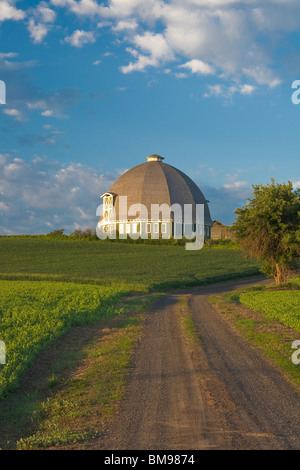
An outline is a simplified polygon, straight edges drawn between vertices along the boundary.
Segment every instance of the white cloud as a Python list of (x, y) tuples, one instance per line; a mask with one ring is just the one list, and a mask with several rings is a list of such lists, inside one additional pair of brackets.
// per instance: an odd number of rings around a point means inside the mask
[(65, 41), (75, 47), (81, 47), (85, 44), (90, 43), (94, 43), (96, 39), (93, 32), (89, 32), (82, 30), (77, 30), (73, 32), (73, 34), (65, 38)]
[(0, 154), (0, 166), (4, 165), (6, 162), (6, 156), (2, 154)]
[(8, 58), (14, 58), (18, 56), (18, 54), (14, 52), (10, 52), (8, 53), (0, 53), (0, 60), (2, 60)]
[(157, 58), (168, 58), (170, 61), (173, 57), (173, 53), (165, 38), (161, 33), (156, 34), (149, 32), (144, 33), (146, 34), (140, 35), (136, 35), (134, 38), (134, 44), (142, 50), (147, 52), (153, 56)]
[(271, 70), (269, 69), (264, 65), (256, 65), (256, 66), (245, 68), (243, 69), (243, 73), (249, 77), (253, 78), (256, 82), (257, 84), (262, 85), (268, 85), (272, 88), (276, 87), (277, 86), (281, 83), (281, 79), (274, 77), (274, 76)]
[(208, 92), (205, 92), (203, 95), (204, 98), (208, 98), (212, 97), (223, 98), (225, 102), (229, 103), (235, 94), (248, 95), (248, 96), (252, 94), (256, 91), (256, 87), (252, 85), (246, 84), (227, 86), (220, 84), (214, 85), (208, 85)]
[(29, 110), (34, 111), (40, 111), (42, 116), (47, 117), (52, 117), (60, 119), (64, 119), (68, 117), (64, 112), (67, 107), (75, 105), (80, 101), (80, 92), (76, 89), (71, 89), (66, 88), (66, 89), (57, 90), (48, 95), (36, 93), (36, 99), (32, 99), (32, 101), (26, 101), (26, 105)]
[(183, 73), (176, 73), (174, 74), (176, 78), (181, 79), (187, 78), (188, 76), (187, 74)]
[(56, 12), (49, 8), (46, 2), (42, 1), (35, 8), (29, 9), (29, 13), (31, 16), (28, 22), (28, 30), (33, 41), (33, 42), (38, 44), (42, 42), (52, 27), (52, 23), (56, 20)]
[(239, 88), (241, 94), (248, 95), (252, 94), (256, 89), (256, 87), (252, 85), (244, 84), (245, 85), (240, 85)]
[(248, 186), (248, 182), (246, 181), (233, 181), (235, 182), (224, 184), (223, 188), (224, 187), (226, 189), (241, 190), (239, 189), (244, 188)]
[(135, 30), (138, 26), (138, 24), (136, 20), (135, 19), (127, 21), (121, 20), (112, 28), (112, 30), (117, 32), (129, 30)]
[(45, 117), (49, 117), (53, 115), (54, 113), (54, 111), (52, 110), (46, 110), (42, 112), (41, 111), (41, 115)]
[(209, 65), (201, 60), (197, 59), (193, 59), (193, 60), (186, 62), (186, 63), (179, 66), (181, 68), (186, 68), (191, 69), (192, 73), (196, 73), (201, 75), (205, 75), (214, 74), (215, 72), (214, 68)]
[(214, 85), (208, 85), (209, 92), (204, 94), (203, 97), (207, 98), (211, 96), (222, 96), (223, 94), (223, 89), (222, 85), (218, 84)]
[[(286, 35), (300, 29), (300, 2), (296, 0), (215, 0), (169, 0), (168, 2), (160, 0), (108, 0), (104, 2), (93, 0), (51, 0), (50, 4), (55, 7), (65, 8), (77, 16), (82, 24), (82, 19), (90, 18), (98, 22), (99, 27), (109, 26), (114, 34), (118, 34), (119, 44), (124, 44), (136, 60), (122, 65), (120, 69), (124, 73), (144, 71), (149, 67), (165, 67), (168, 62), (178, 59), (189, 72), (207, 76), (218, 73), (219, 78), (236, 86), (238, 93), (251, 95), (257, 86), (266, 86), (272, 89), (276, 88), (283, 80), (283, 67), (289, 67), (279, 62), (279, 50)], [(78, 30), (65, 40), (78, 48), (87, 42), (94, 42), (95, 38), (93, 33)], [(49, 7), (49, 3), (41, 2), (37, 8), (44, 17), (43, 24), (54, 15)], [(37, 30), (35, 34), (38, 37), (47, 34)], [(140, 34), (136, 34), (137, 28)]]
[(41, 43), (47, 34), (48, 33), (48, 29), (46, 25), (42, 23), (35, 23), (35, 20), (32, 18), (30, 18), (28, 24), (28, 29), (30, 33), (31, 38), (32, 38), (34, 43)]
[(174, 56), (172, 51), (163, 35), (161, 33), (155, 34), (147, 31), (144, 35), (134, 35), (133, 42), (136, 48), (140, 49), (140, 52), (137, 49), (127, 48), (127, 51), (137, 58), (137, 62), (131, 62), (126, 66), (121, 66), (121, 71), (125, 74), (135, 71), (143, 71), (150, 66), (157, 67), (163, 64), (167, 61), (173, 60)]
[(15, 233), (48, 233), (52, 229), (64, 228), (68, 233), (76, 228), (96, 227), (97, 222), (99, 217), (96, 217), (96, 209), (101, 202), (100, 195), (107, 191), (120, 174), (104, 174), (94, 169), (84, 165), (72, 163), (64, 165), (36, 156), (32, 161), (26, 162), (21, 159), (13, 159), (6, 155), (0, 162), (1, 167), (0, 178), (0, 234)]
[(24, 19), (26, 15), (24, 11), (18, 9), (14, 6), (14, 2), (10, 0), (0, 0), (0, 22), (7, 20), (13, 20), (18, 21)]
[(17, 109), (11, 108), (4, 108), (3, 111), (4, 114), (15, 118), (15, 119), (20, 121), (24, 120), (24, 118), (21, 111)]
[(56, 13), (48, 7), (48, 4), (44, 1), (42, 1), (36, 8), (36, 15), (41, 18), (39, 19), (43, 22), (47, 23), (51, 23), (55, 21), (56, 17)]
[(109, 21), (101, 21), (97, 23), (97, 28), (102, 28), (107, 27), (112, 25), (113, 24)]

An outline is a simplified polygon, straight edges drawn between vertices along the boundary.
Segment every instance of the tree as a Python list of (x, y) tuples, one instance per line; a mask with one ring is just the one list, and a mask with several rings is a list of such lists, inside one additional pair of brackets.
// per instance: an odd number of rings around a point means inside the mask
[(291, 182), (279, 184), (272, 179), (271, 184), (263, 185), (253, 185), (253, 198), (246, 198), (249, 202), (241, 208), (236, 210), (237, 217), (232, 227), (236, 234), (240, 247), (252, 257), (255, 257), (262, 262), (262, 266), (261, 271), (268, 275), (273, 276), (277, 284), (286, 281), (289, 272), (295, 269), (299, 268), (300, 246), (300, 190), (294, 190)]
[(53, 231), (52, 231), (47, 234), (47, 236), (51, 236), (51, 237), (55, 236), (53, 237), (58, 236), (56, 237), (64, 235), (64, 229), (58, 229)]

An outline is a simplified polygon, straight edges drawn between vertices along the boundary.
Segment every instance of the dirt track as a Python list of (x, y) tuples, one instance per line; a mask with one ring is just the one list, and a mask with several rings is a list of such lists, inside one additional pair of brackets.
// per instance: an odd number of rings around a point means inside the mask
[(119, 414), (105, 434), (101, 448), (108, 450), (139, 450), (254, 449), (300, 449), (300, 397), (277, 369), (246, 343), (208, 303), (207, 298), (209, 294), (231, 290), (241, 285), (241, 281), (222, 283), (189, 291), (189, 304), (202, 346), (192, 351), (186, 342), (178, 318), (178, 293), (163, 297), (156, 301), (147, 315), (141, 340), (136, 350), (124, 400)]

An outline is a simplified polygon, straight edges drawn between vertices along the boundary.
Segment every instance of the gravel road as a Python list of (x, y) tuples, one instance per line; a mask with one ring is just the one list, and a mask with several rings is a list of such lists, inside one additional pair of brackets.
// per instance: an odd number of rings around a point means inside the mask
[[(300, 449), (300, 396), (273, 365), (243, 339), (208, 302), (209, 295), (235, 289), (242, 285), (257, 283), (255, 279), (251, 281), (231, 281), (167, 295), (157, 300), (147, 314), (142, 336), (135, 352), (124, 399), (119, 413), (105, 434), (101, 448), (108, 450), (173, 450), (222, 449)], [(179, 321), (178, 308), (178, 298), (184, 294), (188, 295), (190, 308), (201, 344), (196, 350), (187, 343)]]

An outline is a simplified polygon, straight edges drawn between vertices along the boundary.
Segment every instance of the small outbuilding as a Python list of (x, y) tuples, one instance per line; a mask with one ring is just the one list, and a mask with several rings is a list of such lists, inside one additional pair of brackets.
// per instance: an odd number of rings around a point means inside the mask
[(230, 240), (235, 241), (236, 237), (230, 227), (225, 225), (220, 222), (216, 220), (214, 220), (213, 225), (211, 229), (211, 239), (214, 240)]

